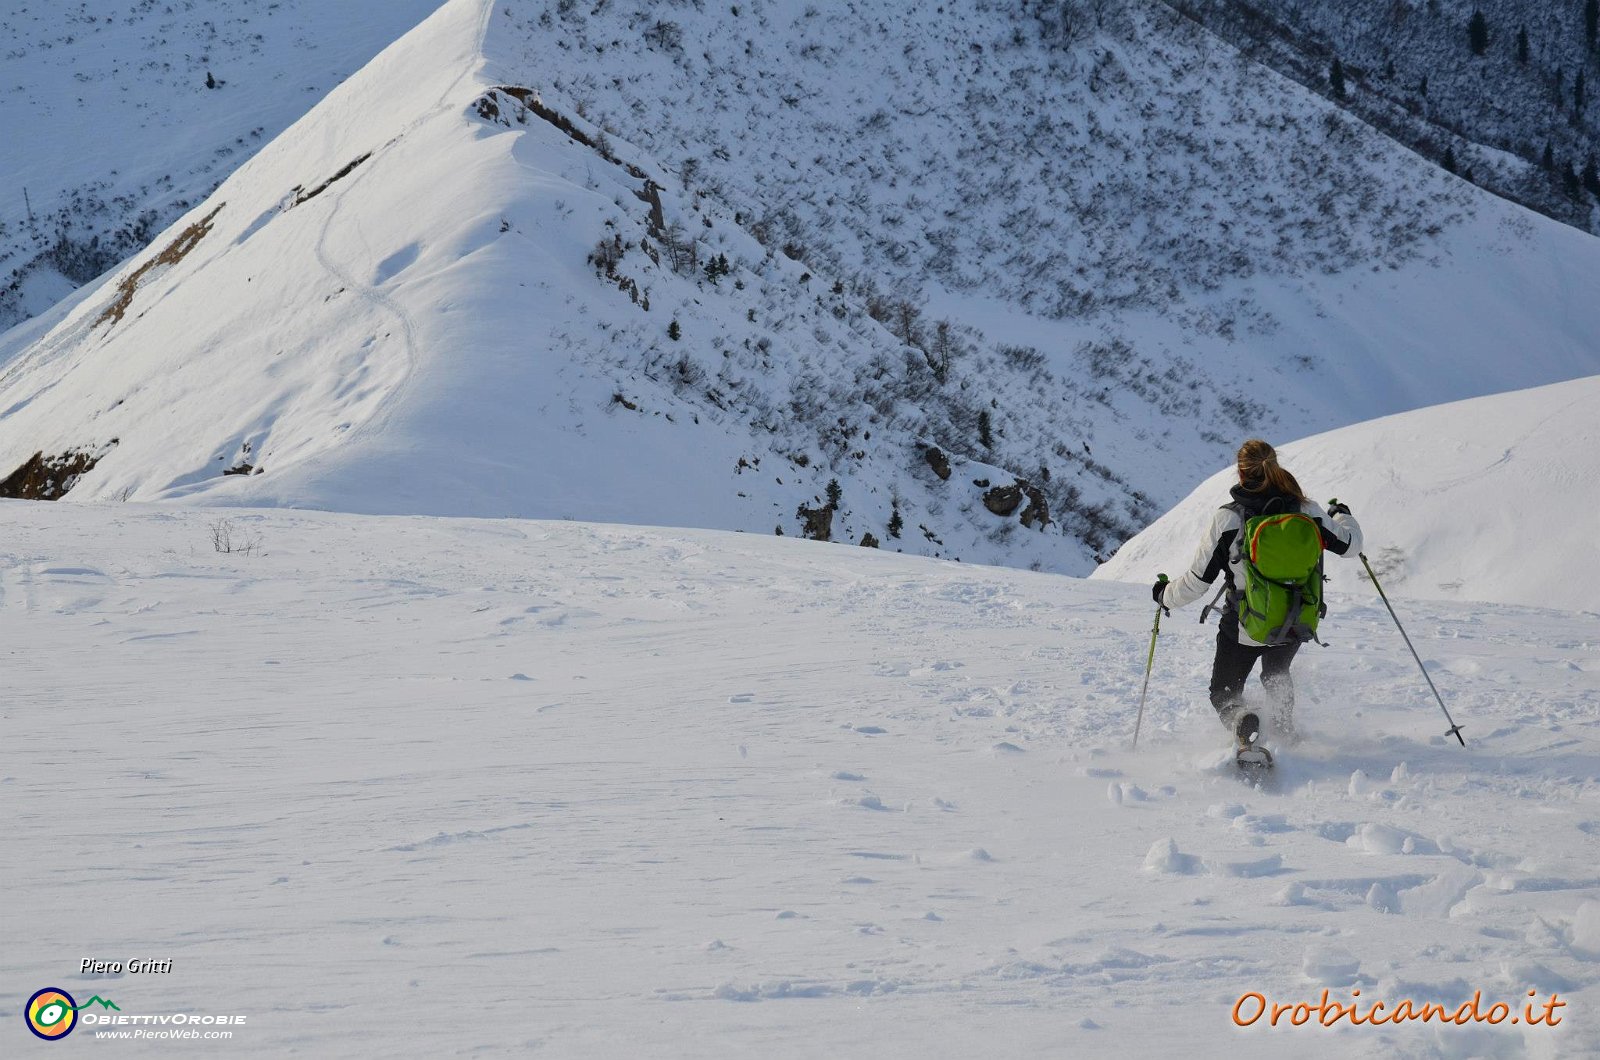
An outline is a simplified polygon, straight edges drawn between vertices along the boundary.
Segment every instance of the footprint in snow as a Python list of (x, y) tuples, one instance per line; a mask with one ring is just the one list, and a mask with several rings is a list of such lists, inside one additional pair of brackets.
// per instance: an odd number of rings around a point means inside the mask
[(1213, 875), (1237, 878), (1259, 878), (1278, 874), (1284, 872), (1282, 855), (1275, 854), (1261, 859), (1239, 862), (1218, 862), (1204, 861), (1204, 868)]
[(1107, 789), (1107, 798), (1113, 805), (1125, 805), (1131, 803), (1148, 801), (1149, 797), (1147, 793), (1136, 785), (1124, 782), (1112, 782)]
[(1483, 874), (1463, 864), (1449, 869), (1428, 881), (1417, 886), (1398, 892), (1397, 896), (1401, 910), (1406, 916), (1441, 919), (1451, 918), (1454, 909), (1464, 900), (1468, 892), (1484, 882)]
[(1373, 854), (1435, 855), (1441, 853), (1439, 845), (1422, 836), (1394, 827), (1373, 822), (1361, 823), (1345, 842), (1349, 848)]
[(1402, 910), (1398, 897), (1394, 889), (1384, 881), (1379, 880), (1372, 883), (1365, 897), (1366, 905), (1378, 912), (1386, 914), (1399, 914)]
[(1336, 947), (1319, 947), (1308, 948), (1302, 958), (1302, 974), (1313, 983), (1330, 987), (1341, 987), (1355, 984), (1360, 972), (1360, 960), (1347, 951)]
[(1174, 839), (1168, 838), (1154, 842), (1144, 860), (1143, 867), (1144, 871), (1158, 874), (1191, 875), (1201, 872), (1203, 867), (1200, 857), (1180, 852)]
[(1583, 903), (1579, 908), (1574, 918), (1570, 942), (1572, 950), (1584, 959), (1592, 961), (1600, 961), (1600, 901), (1589, 900)]
[(1277, 814), (1261, 815), (1241, 814), (1232, 818), (1231, 827), (1235, 830), (1255, 834), (1277, 834), (1296, 831), (1295, 826), (1289, 824), (1286, 815)]

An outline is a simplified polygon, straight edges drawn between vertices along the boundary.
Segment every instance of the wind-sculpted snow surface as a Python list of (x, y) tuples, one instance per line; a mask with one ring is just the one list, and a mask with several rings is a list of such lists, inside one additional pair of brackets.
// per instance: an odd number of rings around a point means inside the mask
[[(0, 606), (11, 652), (1, 722), (5, 917), (0, 920), (0, 1006), (13, 1013), (43, 984), (140, 1012), (244, 1013), (227, 1047), (241, 1055), (430, 1056), (463, 1052), (668, 1055), (1371, 1057), (1591, 1056), (1600, 1050), (1600, 800), (1600, 620), (1587, 613), (1410, 601), (1416, 643), (1468, 735), (1465, 750), (1453, 742), (1386, 615), (1369, 592), (1336, 592), (1326, 649), (1308, 649), (1296, 670), (1306, 739), (1259, 790), (1236, 779), (1205, 697), (1210, 631), (1176, 620), (1162, 634), (1139, 753), (1127, 751), (1149, 630), (1149, 599), (1137, 588), (759, 537), (579, 524), (3, 502)], [(1446, 1006), (1506, 1004), (1520, 1022), (1442, 1024), (1293, 1026), (1295, 1004), (1317, 1006), (1325, 989), (1333, 1004)], [(80, 960), (172, 960), (169, 974), (80, 974)], [(12, 1017), (0, 1024), (0, 1052), (20, 1054), (26, 1030)], [(1257, 1005), (1289, 1006), (1274, 1030)], [(1525, 1024), (1549, 1004), (1559, 1026)]]
[[(1594, 411), (1600, 404), (1600, 376), (1436, 407), (1376, 420), (1279, 446), (1280, 460), (1317, 500), (1336, 496), (1351, 506), (1364, 526), (1366, 553), (1386, 591), (1402, 596), (1491, 601), (1595, 611), (1597, 586), (1595, 531), (1600, 524), (1600, 430)], [(1160, 570), (1176, 576), (1192, 557), (1206, 525), (1238, 477), (1230, 468), (1211, 477), (1175, 508), (1121, 548), (1093, 577), (1150, 582)], [(1354, 590), (1368, 579), (1358, 563), (1329, 559), (1332, 584)]]

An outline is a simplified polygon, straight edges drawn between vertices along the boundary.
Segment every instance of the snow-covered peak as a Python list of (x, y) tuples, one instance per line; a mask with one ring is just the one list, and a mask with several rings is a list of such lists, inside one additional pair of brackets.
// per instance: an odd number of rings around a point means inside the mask
[[(1444, 179), (1276, 75), (1210, 54), (1188, 25), (1136, 4), (1096, 32), (1064, 43), (1010, 7), (977, 4), (966, 36), (954, 11), (892, 21), (876, 10), (754, 3), (729, 16), (619, 4), (571, 20), (572, 7), (453, 0), (334, 92), (142, 252), (50, 313), (0, 338), (0, 467), (73, 501), (129, 499), (317, 507), (368, 512), (576, 518), (798, 534), (978, 561), (1083, 573), (1251, 434), (1300, 435), (1400, 408), (1593, 372), (1600, 305), (1567, 297), (1565, 283), (1600, 266), (1600, 242)], [(1144, 186), (1168, 180), (1186, 152), (1185, 179), (1167, 195), (1126, 195), (1132, 157)], [(1018, 125), (1017, 97), (1050, 114), (1090, 107), (1082, 122)], [(1062, 316), (1073, 275), (1103, 294)], [(967, 62), (970, 92), (937, 91), (942, 74)], [(968, 126), (999, 138), (939, 156)], [(991, 243), (1010, 224), (1029, 261)], [(955, 240), (933, 258), (911, 230)], [(1163, 85), (1182, 82), (1181, 107), (1163, 109)], [(745, 47), (728, 46), (729, 21), (749, 28)], [(1039, 152), (1063, 158), (1053, 176), (1035, 168)], [(1095, 208), (1094, 183), (1123, 189)], [(936, 261), (974, 264), (962, 281)], [(644, 73), (595, 80), (605, 66)]]

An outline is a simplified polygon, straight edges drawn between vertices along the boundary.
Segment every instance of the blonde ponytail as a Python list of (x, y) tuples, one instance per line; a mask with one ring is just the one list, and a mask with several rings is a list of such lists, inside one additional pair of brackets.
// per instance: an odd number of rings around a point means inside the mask
[(1271, 491), (1289, 496), (1297, 502), (1302, 502), (1307, 498), (1294, 476), (1279, 465), (1275, 451), (1271, 445), (1260, 439), (1250, 439), (1241, 446), (1237, 455), (1237, 468), (1241, 483), (1246, 490), (1253, 492)]

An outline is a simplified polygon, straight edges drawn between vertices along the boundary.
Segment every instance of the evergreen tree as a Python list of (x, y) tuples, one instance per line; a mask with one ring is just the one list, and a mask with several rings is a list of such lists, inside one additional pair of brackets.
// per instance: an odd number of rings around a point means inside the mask
[(1330, 77), (1331, 86), (1335, 97), (1340, 100), (1347, 99), (1345, 76), (1341, 61), (1336, 56), (1332, 62)]
[(678, 321), (675, 319), (670, 322), (667, 332), (669, 339), (676, 341), (681, 338), (681, 327)]
[(898, 507), (898, 503), (896, 501), (892, 507), (891, 517), (888, 523), (887, 530), (889, 536), (896, 539), (900, 538), (904, 525), (903, 517)]
[(1591, 154), (1587, 161), (1581, 178), (1582, 186), (1593, 195), (1600, 198), (1600, 170), (1597, 166), (1595, 157)]
[(835, 478), (829, 481), (825, 490), (829, 506), (837, 509), (842, 499), (842, 489), (837, 479)]
[(1481, 56), (1486, 52), (1489, 41), (1489, 33), (1485, 17), (1480, 9), (1474, 11), (1469, 23), (1469, 41), (1473, 55)]
[(1586, 39), (1591, 49), (1595, 47), (1600, 31), (1600, 0), (1586, 0), (1584, 10)]
[(708, 281), (715, 284), (723, 277), (729, 274), (731, 266), (725, 254), (719, 254), (718, 256), (708, 261), (704, 269), (704, 273)]
[(1428, 93), (1428, 79), (1426, 75), (1423, 75), (1419, 83), (1418, 90), (1420, 96), (1427, 97)]
[(1447, 145), (1442, 161), (1442, 165), (1449, 173), (1456, 174), (1458, 171), (1458, 166), (1454, 151), (1452, 146)]
[(979, 442), (986, 448), (992, 448), (993, 440), (991, 419), (987, 410), (981, 410), (978, 419)]
[(1580, 68), (1574, 81), (1573, 94), (1573, 105), (1575, 119), (1579, 119), (1585, 106), (1586, 84), (1584, 71)]
[(1547, 140), (1541, 160), (1541, 168), (1548, 172), (1553, 172), (1555, 168), (1555, 161), (1553, 153), (1553, 146), (1551, 142)]
[[(1517, 61), (1522, 64), (1526, 64), (1529, 59), (1529, 42), (1525, 25), (1519, 29), (1516, 44), (1516, 51)], [(1591, 0), (1591, 3), (1600, 2), (1600, 0)]]
[(1582, 186), (1580, 178), (1571, 162), (1567, 162), (1563, 175), (1563, 187), (1570, 199), (1578, 199)]

